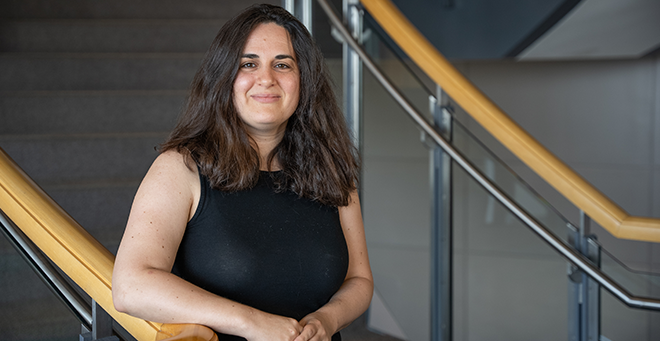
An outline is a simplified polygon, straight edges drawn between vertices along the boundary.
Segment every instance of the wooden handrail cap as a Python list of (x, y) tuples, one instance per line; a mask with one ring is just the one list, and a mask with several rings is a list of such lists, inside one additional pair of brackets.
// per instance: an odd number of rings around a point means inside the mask
[(201, 325), (189, 324), (163, 324), (158, 332), (156, 336), (156, 341), (218, 341), (218, 337), (212, 329)]

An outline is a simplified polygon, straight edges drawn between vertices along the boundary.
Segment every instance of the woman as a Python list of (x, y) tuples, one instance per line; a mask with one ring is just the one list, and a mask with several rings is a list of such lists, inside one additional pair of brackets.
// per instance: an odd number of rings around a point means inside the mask
[(364, 312), (370, 303), (373, 286), (357, 192), (358, 162), (331, 87), (321, 54), (303, 25), (281, 7), (258, 5), (249, 8), (225, 24), (212, 44), (194, 80), (187, 108), (142, 182), (134, 200), (127, 226), (117, 255), (113, 276), (113, 299), (117, 310), (148, 320), (167, 323), (193, 323), (206, 325), (217, 331), (221, 340), (340, 340), (339, 331)]

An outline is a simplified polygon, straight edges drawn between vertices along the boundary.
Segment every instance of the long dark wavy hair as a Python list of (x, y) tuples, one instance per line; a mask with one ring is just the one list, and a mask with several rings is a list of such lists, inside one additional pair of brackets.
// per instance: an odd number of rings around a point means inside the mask
[(290, 190), (301, 196), (332, 206), (345, 206), (349, 204), (350, 193), (356, 189), (359, 173), (359, 158), (346, 127), (343, 115), (337, 103), (328, 72), (321, 53), (308, 31), (295, 17), (281, 7), (263, 4), (249, 7), (224, 25), (214, 40), (193, 80), (190, 94), (186, 108), (168, 139), (160, 146), (159, 151), (175, 150), (185, 156), (191, 168), (196, 163), (200, 172), (208, 178), (213, 188), (230, 192), (248, 189), (256, 185), (260, 172), (259, 152), (253, 148), (245, 125), (238, 114), (233, 102), (233, 87), (239, 67), (240, 59), (248, 36), (259, 24), (274, 23), (286, 29), (294, 49), (300, 74), (300, 90), (298, 107), (288, 121), (283, 139), (268, 156), (268, 170), (276, 157), (282, 169), (282, 176), (277, 178), (278, 190)]

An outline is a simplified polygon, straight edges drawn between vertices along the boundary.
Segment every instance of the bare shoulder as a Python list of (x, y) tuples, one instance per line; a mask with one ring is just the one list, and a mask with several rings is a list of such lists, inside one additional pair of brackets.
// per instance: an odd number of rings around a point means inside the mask
[(145, 177), (145, 181), (167, 182), (168, 186), (173, 186), (177, 187), (182, 185), (188, 187), (198, 183), (198, 174), (195, 164), (191, 161), (186, 160), (186, 157), (175, 151), (166, 151), (158, 156), (153, 163)]
[(157, 203), (171, 209), (176, 205), (178, 210), (184, 207), (191, 217), (199, 198), (200, 187), (199, 178), (196, 166), (193, 162), (187, 162), (186, 158), (181, 154), (175, 151), (166, 151), (158, 156), (148, 171), (141, 184), (135, 199), (139, 202), (147, 199), (146, 204), (153, 204)]
[(150, 173), (154, 172), (163, 174), (184, 177), (197, 177), (197, 170), (194, 163), (191, 161), (186, 160), (185, 156), (176, 151), (171, 150), (162, 153), (156, 158), (150, 169)]

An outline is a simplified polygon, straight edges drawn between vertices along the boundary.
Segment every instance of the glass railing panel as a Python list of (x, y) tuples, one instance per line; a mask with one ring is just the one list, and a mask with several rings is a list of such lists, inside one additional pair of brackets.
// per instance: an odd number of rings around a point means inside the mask
[(454, 166), (453, 181), (454, 257), (454, 294), (453, 298), (454, 340), (566, 340), (568, 336), (568, 295), (567, 262), (491, 196), (459, 167)]
[[(486, 196), (482, 189), (478, 199), (473, 193), (478, 186), (472, 181), (468, 192), (464, 184), (468, 182), (463, 176), (454, 187), (456, 257), (454, 263), (455, 280), (454, 311), (455, 340), (486, 339), (527, 339), (543, 330), (548, 340), (565, 339), (567, 335), (567, 266), (565, 261), (503, 208), (494, 198)], [(429, 213), (428, 152), (420, 144), (418, 131), (407, 116), (379, 85), (371, 82), (371, 75), (365, 70), (365, 123), (364, 157), (365, 167), (364, 211), (377, 290), (407, 337), (413, 340), (428, 340), (430, 262), (429, 241)], [(429, 96), (433, 91), (408, 63), (402, 61), (367, 21), (364, 28), (370, 33), (364, 43), (365, 48), (380, 68), (418, 110), (430, 120)], [(530, 202), (528, 197), (533, 195), (522, 182), (517, 183), (505, 166), (486, 152), (459, 123), (455, 129), (455, 144), (470, 151), (468, 157), (492, 175), (495, 182), (507, 188), (519, 199), (528, 203), (527, 210), (548, 215), (547, 220), (567, 236), (566, 221), (546, 213), (553, 210), (539, 200)], [(488, 282), (494, 282), (510, 295), (512, 302), (500, 301), (508, 295), (489, 294)], [(516, 329), (517, 321), (506, 316), (512, 314), (520, 317), (529, 328)], [(493, 337), (493, 330), (501, 330), (498, 325), (511, 325), (509, 330)], [(403, 169), (417, 163), (414, 171)], [(504, 307), (510, 308), (512, 312), (500, 313)], [(536, 290), (550, 292), (540, 296)], [(550, 303), (550, 310), (540, 307)], [(418, 152), (418, 161), (412, 160)], [(376, 97), (375, 87), (381, 94)], [(487, 309), (478, 308), (484, 303)], [(526, 301), (535, 303), (528, 307)]]
[(634, 340), (660, 340), (660, 312), (636, 309), (632, 309), (623, 304), (622, 302), (610, 294), (607, 290), (601, 289), (601, 340), (605, 341)]
[(419, 140), (419, 132), (415, 125), (369, 73), (364, 72), (364, 129), (363, 162), (364, 176), (362, 193), (364, 218), (372, 268), (376, 285), (377, 300), (381, 300), (396, 324), (394, 331), (386, 321), (370, 321), (370, 327), (395, 335), (398, 329), (408, 340), (429, 340), (430, 267), (429, 236), (430, 215), (429, 174), (429, 152)]
[[(374, 329), (407, 340), (428, 340), (430, 336), (430, 220), (431, 215), (429, 165), (429, 151), (420, 140), (419, 130), (414, 123), (367, 69), (363, 73), (363, 186), (362, 193), (363, 211), (371, 264), (375, 282), (375, 304), (385, 308), (369, 315), (369, 326)], [(367, 33), (364, 43), (374, 59), (403, 93), (428, 115), (428, 92), (406, 71), (405, 66), (385, 48), (377, 35)]]
[(363, 28), (364, 33), (363, 42), (363, 46), (374, 62), (380, 69), (398, 88), (410, 103), (414, 105), (419, 113), (424, 115), (428, 120), (432, 120), (432, 113), (430, 112), (429, 97), (431, 95), (435, 96), (435, 87), (428, 78), (416, 66), (411, 60), (401, 57), (402, 52), (392, 47), (392, 43), (389, 39), (368, 15), (365, 18)]
[[(428, 311), (428, 297), (420, 284), (429, 283), (428, 268), (428, 255), (428, 242), (421, 239), (430, 232), (416, 227), (423, 225), (411, 204), (424, 205), (429, 201), (416, 199), (419, 193), (429, 193), (419, 179), (428, 179), (428, 171), (422, 171), (421, 155), (426, 150), (420, 147), (414, 126), (398, 106), (372, 78), (370, 72), (364, 71), (364, 127), (364, 154), (365, 178), (363, 194), (364, 211), (376, 283), (377, 298), (388, 307), (398, 328), (410, 339), (428, 339), (427, 326), (418, 322), (428, 320), (427, 313), (412, 318), (404, 305), (422, 297), (416, 305), (417, 313)], [(455, 294), (455, 328), (458, 339), (494, 339), (474, 332), (483, 323), (504, 316), (496, 307), (506, 306), (522, 316), (522, 324), (533, 326), (546, 319), (546, 310), (537, 314), (526, 315), (529, 309), (519, 307), (531, 302), (535, 307), (546, 303), (557, 308), (547, 319), (552, 320), (548, 339), (565, 339), (567, 334), (568, 284), (566, 261), (499, 204), (495, 199), (485, 194), (479, 199), (464, 191), (466, 187), (456, 183), (454, 206), (464, 205), (465, 212), (455, 211), (456, 279)], [(562, 197), (483, 130), (458, 105), (452, 103), (455, 119), (453, 143), (475, 166), (535, 219), (568, 244), (570, 234), (567, 222), (577, 222), (579, 210)], [(433, 86), (394, 50), (366, 19), (363, 46), (380, 68), (418, 110), (421, 114), (430, 119), (428, 96), (434, 92)], [(474, 280), (473, 268), (481, 270), (489, 266), (479, 263), (490, 257), (502, 257), (502, 265), (492, 265), (501, 270), (491, 271), (494, 279), (517, 289), (525, 299), (512, 298), (510, 302), (501, 301), (498, 290), (489, 291), (493, 295), (484, 298), (493, 302), (491, 311), (478, 312), (478, 303), (469, 306), (470, 296), (482, 294), (470, 288), (470, 282), (478, 287), (482, 280)], [(635, 287), (648, 288), (651, 276), (634, 275), (621, 283), (629, 283), (634, 295), (649, 296), (643, 292), (658, 292), (653, 289), (643, 291)], [(609, 265), (606, 256), (603, 265), (607, 272), (614, 273), (616, 268)], [(509, 270), (504, 258), (521, 263)], [(420, 171), (402, 170), (416, 162)], [(418, 186), (420, 192), (414, 193), (409, 186)], [(545, 327), (529, 328), (537, 333)], [(389, 229), (393, 226), (403, 226), (402, 230)], [(456, 217), (466, 214), (466, 222)], [(511, 283), (500, 277), (513, 277)], [(552, 303), (541, 302), (550, 296)], [(419, 212), (425, 219), (429, 213)], [(534, 188), (527, 185), (530, 178)], [(410, 290), (416, 291), (410, 299)], [(414, 338), (406, 333), (416, 333)], [(536, 279), (542, 283), (535, 286)], [(385, 187), (392, 187), (389, 193)], [(416, 251), (418, 259), (412, 256)], [(528, 285), (518, 286), (526, 281)]]
[(616, 257), (605, 250), (601, 254), (601, 269), (611, 278), (627, 290), (633, 295), (641, 297), (648, 297), (660, 299), (660, 275), (656, 273), (632, 269), (616, 258)]
[[(572, 236), (567, 226), (570, 222), (574, 227), (579, 221), (579, 209), (571, 203), (518, 159), (480, 126), (456, 103), (449, 99), (454, 119), (452, 144), (478, 169), (538, 222), (569, 245), (572, 241)], [(367, 37), (364, 41), (365, 48), (384, 73), (398, 86), (409, 101), (416, 107), (418, 111), (430, 119), (430, 111), (427, 97), (435, 92), (428, 80), (404, 55), (382, 32), (380, 28), (367, 16), (365, 20), (365, 30)], [(645, 297), (660, 297), (660, 276), (657, 274), (633, 271), (611, 254), (604, 251), (603, 262), (603, 271), (614, 279), (634, 295)], [(497, 239), (509, 240), (507, 235), (501, 234), (495, 229), (482, 231), (484, 240)], [(494, 219), (492, 206), (495, 202), (495, 198), (489, 198), (489, 209), (486, 213), (486, 219)], [(544, 248), (544, 252), (554, 252)]]
[[(509, 196), (512, 200), (540, 223), (568, 243), (568, 220), (562, 216), (544, 199), (517, 175), (512, 169), (496, 156), (484, 145), (472, 135), (468, 129), (456, 120), (453, 127), (453, 139), (452, 144), (460, 150), (467, 159), (501, 190)], [(506, 234), (502, 235), (496, 230), (489, 230), (485, 232), (484, 238), (507, 238)], [(495, 198), (490, 198), (486, 219), (494, 219), (491, 206), (495, 204)], [(453, 103), (454, 110), (462, 110)]]
[[(465, 157), (514, 201), (537, 221), (570, 246), (572, 241), (567, 225), (570, 221), (562, 213), (568, 211), (567, 207), (576, 213), (580, 210), (569, 204), (563, 206), (561, 211), (553, 206), (521, 177), (516, 172), (527, 172), (528, 176), (533, 175), (529, 169), (511, 156), (504, 152), (499, 153), (508, 160), (507, 164), (491, 150), (502, 146), (497, 143), (489, 142), (488, 147), (471, 133), (475, 128), (468, 129), (460, 121), (456, 120), (453, 131), (453, 145), (459, 149)], [(639, 271), (634, 270), (627, 266), (614, 255), (604, 250), (602, 257), (602, 269), (604, 273), (613, 279), (633, 295), (643, 297), (660, 298), (660, 275), (656, 273)], [(508, 239), (506, 235), (502, 235), (495, 231), (485, 231), (483, 238), (487, 239), (500, 238)], [(458, 116), (465, 115), (460, 107), (454, 103), (452, 105)], [(535, 186), (544, 183), (536, 176)], [(550, 188), (545, 191), (551, 195), (557, 192)], [(496, 199), (490, 199), (492, 203)]]
[[(467, 127), (461, 122), (465, 120), (467, 125), (471, 122), (467, 113), (459, 106), (450, 100), (454, 112), (453, 145), (459, 149), (469, 161), (479, 169), (519, 204), (523, 208), (545, 226), (550, 226), (555, 234), (566, 239), (568, 235), (566, 227), (568, 220), (560, 215), (557, 210), (541, 197), (517, 175), (513, 172), (512, 168), (504, 163), (470, 132), (473, 126)], [(372, 26), (374, 22), (366, 17), (364, 26), (369, 34), (364, 43), (366, 49), (382, 70), (396, 85), (401, 87), (406, 98), (416, 107), (418, 111), (431, 119), (430, 107), (428, 97), (435, 94), (424, 75), (420, 75), (414, 66), (401, 57), (402, 52), (391, 46), (391, 42), (387, 37), (383, 37), (381, 28)]]
[[(568, 235), (566, 226), (567, 220), (557, 213), (557, 211), (535, 192), (505, 164), (478, 140), (471, 133), (460, 121), (469, 117), (458, 105), (452, 103), (455, 119), (452, 144), (462, 152), (464, 156), (501, 188), (506, 193), (544, 225), (552, 227), (554, 233), (566, 239)], [(392, 47), (388, 38), (383, 36), (382, 31), (379, 27), (373, 26), (373, 21), (366, 17), (365, 22), (365, 30), (368, 34), (364, 42), (365, 49), (393, 83), (400, 88), (408, 100), (416, 107), (418, 111), (431, 120), (430, 107), (428, 98), (435, 90), (431, 88), (424, 76), (419, 74), (413, 65), (401, 58), (402, 52)], [(492, 199), (493, 204), (496, 199)]]

